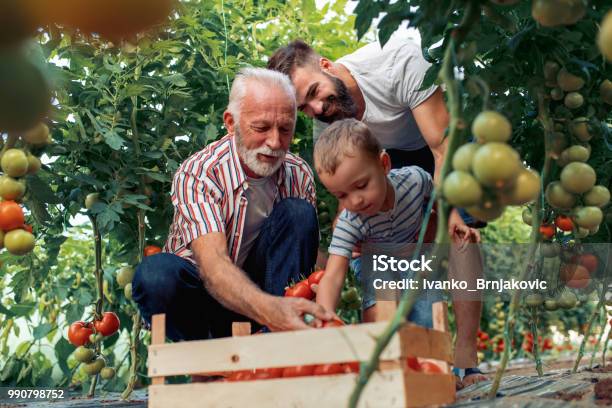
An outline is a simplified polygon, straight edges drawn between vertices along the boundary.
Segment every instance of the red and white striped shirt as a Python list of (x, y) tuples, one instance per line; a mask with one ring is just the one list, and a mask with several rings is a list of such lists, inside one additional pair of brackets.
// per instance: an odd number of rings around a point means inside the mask
[[(195, 263), (189, 244), (197, 238), (211, 232), (222, 232), (226, 234), (228, 251), (232, 260), (236, 262), (243, 235), (247, 205), (246, 190), (248, 186), (247, 179), (240, 162), (234, 137), (229, 135), (210, 144), (184, 161), (174, 175), (171, 196), (175, 211), (168, 238), (163, 251), (173, 253)], [(305, 199), (316, 208), (316, 190), (312, 171), (304, 160), (288, 152), (283, 163), (275, 175), (278, 188), (275, 203), (284, 198), (293, 197)]]

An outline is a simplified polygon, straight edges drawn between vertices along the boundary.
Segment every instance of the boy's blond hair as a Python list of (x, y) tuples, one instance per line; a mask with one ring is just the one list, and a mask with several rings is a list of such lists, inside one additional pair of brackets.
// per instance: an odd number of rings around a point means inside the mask
[(360, 151), (377, 160), (382, 150), (380, 145), (376, 138), (372, 135), (367, 125), (355, 119), (344, 119), (339, 121), (334, 122), (321, 133), (314, 147), (314, 160), (316, 171), (322, 173), (334, 174), (339, 164), (344, 156), (353, 156), (356, 151)]

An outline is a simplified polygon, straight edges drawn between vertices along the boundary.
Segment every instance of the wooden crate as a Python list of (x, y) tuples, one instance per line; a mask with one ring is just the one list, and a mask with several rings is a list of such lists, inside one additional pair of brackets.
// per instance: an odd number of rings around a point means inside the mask
[[(376, 339), (384, 330), (388, 322), (379, 322), (334, 328), (272, 333), (250, 336), (250, 325), (242, 323), (234, 324), (234, 337), (218, 339), (165, 344), (165, 315), (155, 315), (152, 326), (152, 343), (149, 347), (148, 374), (153, 379), (149, 391), (149, 408), (232, 407), (345, 407), (359, 375), (348, 374), (235, 382), (214, 382), (164, 385), (165, 377), (177, 375), (203, 375), (249, 369), (360, 361), (367, 361), (375, 346)], [(453, 361), (452, 342), (446, 317), (446, 304), (441, 302), (434, 305), (434, 330), (409, 323), (404, 324), (383, 352), (379, 369), (371, 378), (360, 399), (359, 407), (410, 407), (447, 404), (455, 401), (455, 379), (448, 364)], [(405, 363), (408, 356), (436, 360), (443, 368), (444, 374), (426, 374), (408, 370)], [(381, 318), (388, 317), (394, 309), (394, 305), (381, 311)]]

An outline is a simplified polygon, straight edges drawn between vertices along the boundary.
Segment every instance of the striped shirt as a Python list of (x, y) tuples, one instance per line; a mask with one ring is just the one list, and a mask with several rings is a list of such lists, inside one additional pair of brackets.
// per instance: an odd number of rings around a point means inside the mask
[(356, 244), (361, 243), (405, 243), (414, 242), (421, 226), (424, 206), (428, 201), (428, 197), (431, 193), (433, 186), (431, 175), (416, 165), (391, 170), (387, 176), (395, 192), (395, 201), (394, 206), (391, 210), (371, 216), (367, 216), (343, 210), (338, 219), (329, 249), (329, 253), (350, 258)]
[[(229, 135), (210, 144), (184, 161), (174, 176), (171, 193), (171, 198), (174, 208), (174, 216), (163, 252), (173, 253), (195, 263), (189, 244), (197, 238), (211, 232), (222, 232), (226, 234), (228, 252), (232, 260), (236, 263), (243, 236), (246, 212), (248, 201), (245, 193), (248, 188), (247, 178), (241, 165), (234, 137)], [(273, 175), (277, 188), (275, 203), (282, 199), (292, 197), (305, 199), (316, 208), (316, 190), (312, 171), (304, 160), (288, 152), (279, 170)]]

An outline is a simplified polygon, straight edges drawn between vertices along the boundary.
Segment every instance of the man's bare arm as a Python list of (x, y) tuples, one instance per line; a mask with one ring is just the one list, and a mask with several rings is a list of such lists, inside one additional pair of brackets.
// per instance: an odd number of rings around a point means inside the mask
[(439, 181), (439, 176), (445, 157), (448, 141), (444, 138), (444, 134), (449, 122), (449, 115), (445, 103), (442, 91), (439, 87), (429, 98), (412, 110), (413, 115), (418, 126), (427, 144), (433, 153), (435, 165), (434, 183), (437, 185)]
[(288, 330), (309, 328), (302, 320), (303, 313), (309, 313), (322, 320), (329, 320), (332, 316), (319, 305), (304, 299), (275, 297), (264, 292), (239, 268), (232, 261), (228, 254), (225, 234), (216, 232), (207, 234), (196, 239), (190, 245), (199, 268), (200, 275), (206, 288), (214, 298), (227, 308), (251, 318), (273, 330)]

